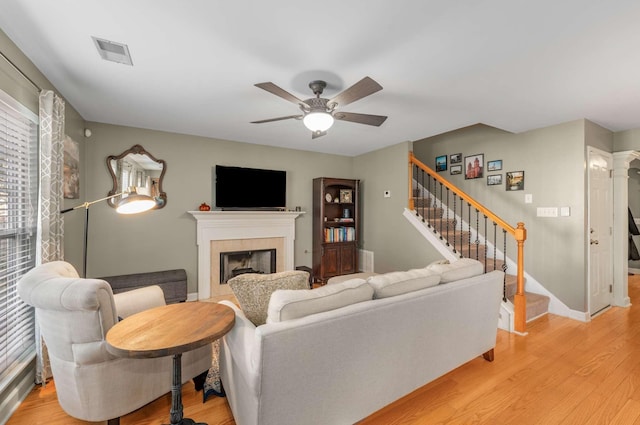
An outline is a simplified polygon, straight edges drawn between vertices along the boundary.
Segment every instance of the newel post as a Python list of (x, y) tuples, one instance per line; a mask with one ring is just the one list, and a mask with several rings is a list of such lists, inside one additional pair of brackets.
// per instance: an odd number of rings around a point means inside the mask
[(414, 206), (413, 185), (413, 155), (411, 151), (409, 154), (409, 160), (408, 164), (409, 170), (408, 174), (409, 188), (409, 195), (408, 204), (409, 210), (415, 210)]
[(514, 322), (514, 327), (516, 332), (522, 333), (526, 333), (526, 298), (524, 292), (524, 242), (526, 239), (526, 230), (523, 223), (519, 222), (517, 225), (514, 236), (517, 243), (517, 289), (514, 298), (515, 315)]

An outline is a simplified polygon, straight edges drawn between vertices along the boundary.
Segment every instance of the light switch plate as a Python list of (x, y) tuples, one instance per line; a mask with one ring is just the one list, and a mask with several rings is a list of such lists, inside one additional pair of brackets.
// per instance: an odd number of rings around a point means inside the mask
[(537, 214), (535, 214), (539, 217), (558, 217), (558, 208), (556, 207), (538, 207), (537, 210)]
[(384, 193), (384, 197), (386, 198), (390, 198), (391, 196), (391, 191), (389, 190), (385, 190)]
[(525, 194), (525, 203), (529, 204), (533, 202), (533, 199), (532, 194)]
[(568, 217), (571, 215), (570, 212), (570, 207), (560, 207), (560, 216), (563, 217)]

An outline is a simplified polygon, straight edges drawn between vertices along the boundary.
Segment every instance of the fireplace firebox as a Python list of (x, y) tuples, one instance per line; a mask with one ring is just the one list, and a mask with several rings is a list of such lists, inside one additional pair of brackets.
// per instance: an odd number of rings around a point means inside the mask
[(265, 249), (261, 250), (254, 250), (227, 252), (220, 252), (220, 284), (226, 284), (228, 280), (241, 274), (250, 273), (256, 273), (260, 274), (273, 273), (276, 271), (276, 249)]

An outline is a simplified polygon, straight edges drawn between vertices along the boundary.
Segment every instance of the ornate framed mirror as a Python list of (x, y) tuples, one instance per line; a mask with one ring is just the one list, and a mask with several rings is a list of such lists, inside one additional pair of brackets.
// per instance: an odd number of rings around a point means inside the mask
[[(107, 166), (113, 181), (113, 186), (107, 195), (109, 196), (128, 191), (130, 187), (135, 187), (138, 194), (142, 194), (150, 196), (157, 201), (155, 209), (163, 208), (166, 204), (168, 198), (162, 188), (163, 178), (166, 172), (167, 166), (164, 160), (157, 159), (140, 145), (135, 145), (129, 149), (116, 156), (112, 155), (108, 156), (106, 160)], [(121, 197), (117, 196), (107, 201), (110, 206), (114, 208)]]

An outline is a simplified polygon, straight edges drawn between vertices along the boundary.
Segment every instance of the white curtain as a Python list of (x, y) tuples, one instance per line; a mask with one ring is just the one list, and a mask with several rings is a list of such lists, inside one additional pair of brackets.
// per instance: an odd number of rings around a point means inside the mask
[[(63, 243), (64, 227), (60, 212), (63, 205), (63, 163), (65, 128), (65, 102), (51, 90), (44, 90), (40, 92), (39, 103), (40, 134), (39, 138), (40, 152), (40, 182), (38, 239), (40, 264), (64, 259)], [(37, 357), (36, 382), (44, 384), (51, 375), (49, 361), (47, 352), (39, 332), (39, 328), (36, 320), (36, 335)]]

